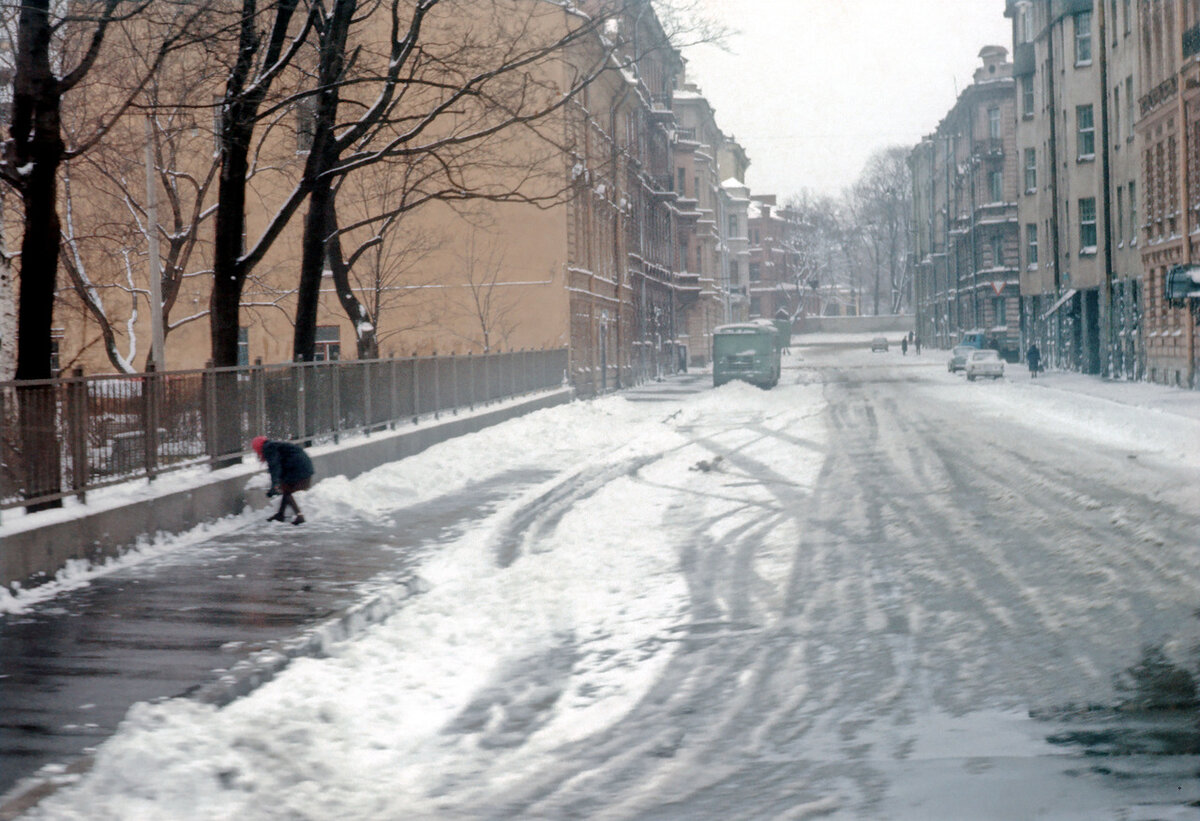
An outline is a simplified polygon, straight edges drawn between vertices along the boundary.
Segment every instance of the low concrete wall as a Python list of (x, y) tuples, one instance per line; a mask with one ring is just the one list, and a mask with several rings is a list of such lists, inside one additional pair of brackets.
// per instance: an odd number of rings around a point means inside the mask
[(907, 332), (915, 329), (915, 317), (911, 315), (881, 315), (883, 316), (839, 317), (805, 317), (803, 321), (803, 330), (795, 332), (798, 336), (808, 333), (858, 333), (881, 332)]
[[(212, 472), (194, 487), (75, 515), (65, 515), (67, 511), (48, 511), (30, 516), (29, 527), (19, 527), (5, 533), (0, 550), (0, 583), (6, 586), (15, 581), (29, 587), (49, 580), (71, 560), (98, 562), (121, 554), (149, 537), (181, 533), (196, 527), (267, 503), (260, 489), (247, 496), (247, 480), (263, 471), (262, 465), (248, 463)], [(378, 466), (419, 453), (432, 445), (512, 419), (536, 410), (564, 404), (574, 399), (573, 391), (567, 388), (499, 406), (423, 423), (410, 429), (381, 432), (340, 445), (316, 447), (310, 450), (318, 478), (342, 475), (352, 478)], [(59, 517), (40, 526), (38, 520)]]

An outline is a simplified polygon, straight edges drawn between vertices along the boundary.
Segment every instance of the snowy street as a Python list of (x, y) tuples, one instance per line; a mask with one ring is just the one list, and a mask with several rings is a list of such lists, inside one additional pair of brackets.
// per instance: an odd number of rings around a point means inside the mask
[[(327, 476), (302, 498), (309, 526), (268, 525), (257, 512), (96, 576), (134, 596), (183, 568), (194, 586), (211, 576), (256, 612), (213, 642), (246, 641), (272, 617), (311, 621), (403, 581), (413, 590), (383, 622), (365, 625), (318, 656), (297, 658), (273, 680), (222, 707), (187, 698), (136, 701), (115, 734), (98, 745), (90, 773), (59, 777), (62, 786), (21, 818), (60, 821), (358, 819), (1151, 819), (1195, 818), (1200, 801), (1200, 736), (1193, 678), (1200, 674), (1200, 400), (1195, 393), (1050, 373), (1035, 381), (1017, 364), (999, 382), (971, 383), (945, 370), (946, 352), (873, 354), (856, 343), (793, 347), (779, 386), (768, 392), (735, 382), (713, 391), (704, 373), (536, 413), (441, 445), (351, 481)], [(0, 639), (10, 640), (23, 621), (57, 609), (88, 619), (86, 586), (0, 614)], [(180, 692), (214, 678), (206, 658), (172, 685)], [(355, 564), (361, 578), (322, 578), (322, 558)], [(9, 698), (25, 671), (0, 668), (0, 697)], [(60, 720), (86, 725), (83, 706)]]

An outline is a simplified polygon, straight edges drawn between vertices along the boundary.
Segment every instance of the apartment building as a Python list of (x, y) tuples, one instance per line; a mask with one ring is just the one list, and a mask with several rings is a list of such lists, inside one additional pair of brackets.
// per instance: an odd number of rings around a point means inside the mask
[(967, 330), (983, 331), (1007, 359), (1015, 359), (1020, 351), (1018, 187), (1028, 181), (1019, 165), (1016, 137), (1016, 89), (1006, 47), (989, 45), (980, 51), (981, 66), (936, 130), (915, 147), (908, 160), (913, 180), (913, 249), (910, 256), (914, 286), (917, 334), (943, 348), (951, 345)]
[(703, 366), (710, 360), (712, 330), (726, 321), (729, 297), (722, 238), (723, 227), (719, 219), (722, 204), (719, 153), (726, 140), (716, 121), (715, 112), (696, 84), (685, 82), (673, 93), (673, 107), (677, 124), (674, 143), (674, 159), (676, 179), (678, 234), (684, 298), (684, 329), (680, 334), (691, 364)]
[(777, 195), (753, 195), (749, 213), (749, 318), (788, 318), (798, 320), (808, 313), (816, 313), (816, 298), (806, 271), (801, 266), (800, 216), (794, 209), (779, 205)]
[(740, 322), (749, 318), (749, 227), (750, 189), (744, 182), (750, 161), (743, 148), (732, 136), (727, 138), (719, 153), (718, 162), (719, 175), (722, 179), (719, 201), (723, 212), (717, 223), (722, 229), (721, 251), (726, 305), (725, 322)]
[(1037, 341), (1045, 361), (1063, 368), (1137, 378), (1141, 371), (1142, 263), (1137, 232), (1140, 165), (1135, 144), (1139, 64), (1136, 9), (1132, 0), (1008, 0), (1005, 14), (1013, 20), (1014, 72), (1018, 87), (1017, 149), (1021, 157), (1022, 184), (1019, 188), (1018, 215), (1021, 227), (1021, 330), (1025, 345)]

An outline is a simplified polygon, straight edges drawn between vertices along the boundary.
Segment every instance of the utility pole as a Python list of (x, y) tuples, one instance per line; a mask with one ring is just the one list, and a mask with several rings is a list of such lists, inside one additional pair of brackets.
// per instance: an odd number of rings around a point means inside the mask
[(148, 114), (145, 122), (146, 132), (145, 158), (147, 189), (147, 232), (148, 242), (150, 303), (152, 327), (152, 359), (156, 370), (161, 372), (166, 370), (164, 330), (162, 304), (161, 262), (159, 254), (157, 211), (157, 181), (154, 144), (153, 114)]

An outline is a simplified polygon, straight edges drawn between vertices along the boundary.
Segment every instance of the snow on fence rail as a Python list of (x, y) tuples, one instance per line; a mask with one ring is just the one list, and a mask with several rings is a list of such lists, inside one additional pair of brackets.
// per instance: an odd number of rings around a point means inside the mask
[(81, 371), (57, 379), (0, 382), (0, 510), (23, 506), (35, 510), (74, 494), (83, 501), (88, 490), (197, 465), (219, 468), (241, 459), (254, 435), (289, 441), (336, 442), (341, 435), (387, 428), (444, 412), (485, 404), (563, 385), (567, 369), (567, 349), (515, 351), (463, 356), (415, 357), (247, 366), (125, 375), (84, 376)]

